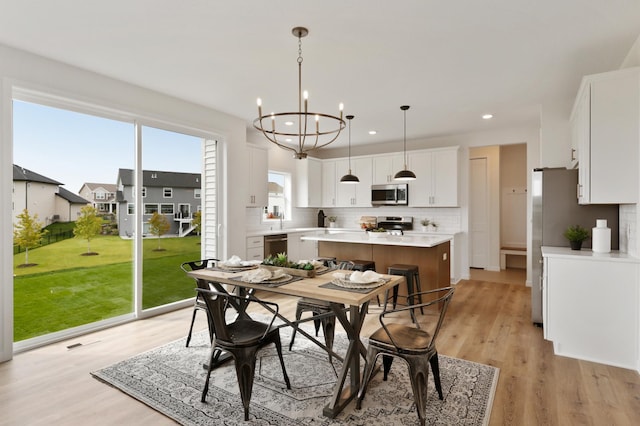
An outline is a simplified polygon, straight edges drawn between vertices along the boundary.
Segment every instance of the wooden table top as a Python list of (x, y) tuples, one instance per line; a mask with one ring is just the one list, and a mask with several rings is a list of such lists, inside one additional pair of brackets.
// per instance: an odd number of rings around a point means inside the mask
[[(225, 272), (207, 269), (188, 271), (188, 275), (194, 278), (231, 285), (289, 295), (299, 297), (306, 297), (331, 302), (354, 306), (358, 306), (384, 293), (388, 290), (399, 284), (404, 283), (405, 279), (403, 276), (387, 275), (381, 274), (383, 278), (388, 279), (388, 282), (366, 293), (357, 292), (346, 289), (339, 289), (323, 288), (321, 286), (330, 282), (333, 278), (331, 272), (311, 278), (306, 278), (286, 284), (275, 287), (270, 287), (260, 283), (252, 283), (230, 279), (239, 276), (242, 272)], [(352, 271), (341, 271), (347, 273)]]

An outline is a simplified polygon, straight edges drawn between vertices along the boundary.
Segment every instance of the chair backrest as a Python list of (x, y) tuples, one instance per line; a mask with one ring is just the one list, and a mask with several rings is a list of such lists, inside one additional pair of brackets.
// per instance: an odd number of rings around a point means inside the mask
[(355, 263), (352, 261), (347, 261), (342, 261), (338, 262), (334, 261), (330, 261), (330, 267), (342, 270), (351, 270), (355, 267)]
[[(229, 331), (228, 325), (238, 320), (247, 320), (257, 322), (252, 320), (250, 316), (245, 313), (246, 305), (250, 302), (254, 302), (270, 314), (270, 321), (264, 322), (264, 324), (268, 324), (264, 332), (263, 338), (270, 329), (279, 311), (279, 307), (276, 303), (260, 300), (250, 294), (240, 295), (217, 291), (217, 290), (198, 287), (196, 290), (200, 296), (205, 302), (216, 331), (216, 339), (229, 343), (234, 343), (234, 338)], [(231, 307), (238, 312), (238, 316), (232, 319), (228, 312)], [(242, 329), (237, 329), (235, 333), (242, 333)]]
[(205, 259), (192, 261), (188, 261), (181, 264), (181, 269), (186, 272), (203, 269), (213, 266), (216, 262), (220, 260), (216, 259), (211, 259)]
[[(379, 316), (379, 321), (389, 337), (392, 343), (397, 349), (402, 349), (395, 342), (392, 334), (385, 323), (385, 317), (393, 313), (410, 310), (415, 310), (435, 305), (439, 308), (438, 319), (435, 325), (430, 327), (431, 340), (428, 347), (433, 349), (437, 337), (441, 328), (447, 310), (455, 289), (454, 287), (445, 287), (413, 294), (414, 300), (419, 300), (417, 295), (434, 297), (425, 303), (418, 303), (400, 308), (387, 310), (383, 311)], [(413, 324), (415, 328), (419, 329), (423, 328), (420, 321)]]

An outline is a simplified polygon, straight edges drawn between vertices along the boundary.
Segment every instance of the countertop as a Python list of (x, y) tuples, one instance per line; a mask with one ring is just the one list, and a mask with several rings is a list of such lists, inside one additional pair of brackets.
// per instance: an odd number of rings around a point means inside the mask
[[(297, 228), (289, 228), (269, 230), (249, 230), (246, 234), (247, 237), (262, 236), (281, 234), (286, 234), (302, 232), (317, 232), (329, 235), (330, 234), (343, 233), (364, 234), (364, 230), (356, 228), (306, 227), (301, 227)], [(453, 238), (453, 234), (441, 233), (435, 232), (429, 233), (413, 230), (409, 231), (405, 231), (405, 236), (433, 236)]]
[(640, 263), (640, 258), (635, 257), (623, 252), (616, 251), (612, 251), (609, 253), (594, 253), (591, 249), (573, 250), (568, 247), (562, 247), (544, 246), (541, 248), (543, 257), (565, 258), (582, 260), (616, 262), (621, 262)]
[(415, 247), (433, 247), (452, 240), (454, 235), (420, 234), (406, 235), (400, 236), (385, 234), (381, 237), (371, 237), (364, 231), (358, 232), (346, 232), (304, 236), (300, 238), (303, 240), (351, 243), (387, 245)]

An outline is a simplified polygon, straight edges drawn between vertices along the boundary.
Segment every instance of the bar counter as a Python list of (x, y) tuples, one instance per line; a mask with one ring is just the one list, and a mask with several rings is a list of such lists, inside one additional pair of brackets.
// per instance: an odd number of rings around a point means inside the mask
[[(318, 241), (318, 256), (323, 257), (334, 257), (338, 260), (360, 260), (375, 262), (375, 271), (384, 274), (388, 273), (388, 267), (394, 264), (418, 265), (422, 291), (449, 286), (451, 281), (450, 262), (450, 241), (454, 238), (450, 235), (404, 235), (400, 236), (384, 234), (384, 236), (371, 236), (365, 231), (303, 236), (303, 240)], [(401, 285), (399, 294), (406, 297), (407, 291), (406, 285)]]

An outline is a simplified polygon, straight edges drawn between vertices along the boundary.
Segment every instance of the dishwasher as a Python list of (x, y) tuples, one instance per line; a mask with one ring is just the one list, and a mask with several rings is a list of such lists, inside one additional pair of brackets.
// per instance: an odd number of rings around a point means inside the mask
[(287, 234), (277, 234), (273, 235), (268, 235), (264, 237), (264, 257), (266, 258), (272, 255), (276, 255), (279, 253), (287, 253)]

